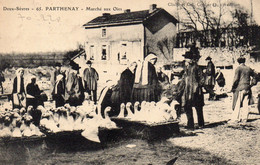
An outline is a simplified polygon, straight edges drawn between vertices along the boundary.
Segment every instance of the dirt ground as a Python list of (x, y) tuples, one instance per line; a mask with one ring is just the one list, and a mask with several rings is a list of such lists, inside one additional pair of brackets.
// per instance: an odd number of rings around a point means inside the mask
[[(185, 113), (182, 115), (180, 125), (181, 133), (165, 140), (149, 141), (139, 139), (125, 138), (104, 144), (94, 144), (80, 138), (53, 141), (40, 139), (32, 142), (27, 141), (5, 142), (0, 140), (0, 164), (110, 164), (136, 164), (153, 165), (166, 164), (171, 160), (176, 160), (175, 164), (179, 165), (192, 164), (236, 164), (247, 165), (260, 164), (260, 136), (260, 116), (255, 104), (251, 107), (248, 124), (242, 125), (230, 125), (226, 123), (231, 113), (231, 96), (217, 101), (205, 101), (204, 113), (206, 124), (206, 128), (190, 131), (185, 129), (186, 119)], [(193, 117), (196, 118), (196, 112)]]

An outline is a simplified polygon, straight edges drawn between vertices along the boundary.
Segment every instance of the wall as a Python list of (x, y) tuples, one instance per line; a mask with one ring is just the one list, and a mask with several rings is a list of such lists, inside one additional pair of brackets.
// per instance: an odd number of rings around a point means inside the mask
[[(148, 26), (145, 26), (145, 32), (146, 44), (145, 42), (146, 48), (146, 52), (154, 52), (158, 57), (158, 63), (164, 63), (170, 61), (174, 59), (174, 54), (173, 49), (175, 46), (177, 32), (176, 30), (176, 26), (171, 22), (169, 22), (168, 17), (167, 19), (164, 15), (160, 15), (155, 19), (157, 20), (152, 22), (153, 29), (149, 28), (149, 24)], [(158, 42), (161, 42), (162, 44), (164, 53), (160, 50), (158, 46)], [(154, 31), (154, 27), (158, 27), (158, 29)], [(164, 40), (167, 42), (165, 42), (167, 46), (162, 42)], [(163, 56), (165, 55), (168, 59), (168, 60)], [(170, 51), (168, 51), (167, 47), (168, 47)], [(167, 41), (165, 40), (166, 39), (167, 39)]]
[[(92, 45), (94, 46), (93, 50), (95, 55), (94, 60), (94, 61), (98, 63), (111, 64), (115, 64), (119, 63), (118, 59), (118, 55), (119, 53), (122, 58), (122, 44), (127, 44), (126, 49), (129, 61), (137, 60), (142, 59), (143, 49), (143, 32), (144, 32), (142, 24), (139, 24), (135, 25), (130, 25), (120, 26), (106, 27), (106, 37), (104, 38), (101, 37), (102, 32), (102, 28), (85, 29), (86, 33), (86, 39), (85, 48), (88, 60), (90, 57), (90, 46)], [(104, 61), (101, 60), (102, 50), (102, 45), (107, 45), (108, 56), (108, 60)]]

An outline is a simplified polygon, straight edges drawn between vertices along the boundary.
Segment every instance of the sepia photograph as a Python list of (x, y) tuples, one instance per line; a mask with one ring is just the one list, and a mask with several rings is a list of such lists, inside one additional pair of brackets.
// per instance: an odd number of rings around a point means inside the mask
[(0, 0), (0, 165), (64, 165), (225, 165), (260, 165), (260, 73), (260, 1), (254, 0), (123, 0)]

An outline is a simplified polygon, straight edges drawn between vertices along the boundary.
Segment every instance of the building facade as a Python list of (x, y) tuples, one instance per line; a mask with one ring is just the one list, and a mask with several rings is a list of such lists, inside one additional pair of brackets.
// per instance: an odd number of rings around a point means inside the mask
[(162, 8), (157, 8), (155, 4), (151, 5), (150, 6), (149, 10), (131, 12), (128, 8), (124, 13), (112, 15), (105, 13), (102, 16), (98, 17), (83, 25), (85, 29), (86, 34), (85, 51), (87, 56), (87, 60), (92, 60), (96, 63), (113, 64), (124, 64), (133, 61), (143, 60), (149, 52), (153, 52), (158, 55), (159, 62), (165, 62), (173, 59), (173, 49), (176, 44), (175, 39), (177, 34), (176, 25), (178, 22), (175, 18)]

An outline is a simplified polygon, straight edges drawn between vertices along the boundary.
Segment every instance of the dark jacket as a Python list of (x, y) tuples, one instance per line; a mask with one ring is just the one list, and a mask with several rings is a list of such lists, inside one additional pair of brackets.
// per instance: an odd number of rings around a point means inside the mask
[(28, 94), (35, 97), (39, 97), (41, 93), (41, 92), (37, 84), (35, 84), (29, 83), (26, 88), (27, 94)]
[(197, 64), (198, 63), (193, 63), (191, 64), (185, 68), (184, 78), (185, 86), (182, 97), (182, 106), (195, 106), (193, 107), (200, 106), (204, 106), (204, 99), (202, 89), (202, 85), (204, 84), (204, 80), (201, 69), (199, 67)]
[(206, 76), (205, 85), (209, 85), (211, 86), (213, 85), (214, 87), (215, 83), (215, 67), (213, 63), (211, 62), (213, 61), (209, 61), (207, 67), (206, 72)]
[[(232, 87), (232, 91), (237, 91), (248, 90), (254, 85), (256, 85), (256, 73), (249, 67), (244, 64), (239, 65), (235, 71), (235, 74)], [(250, 79), (253, 78), (252, 80)]]
[(66, 81), (65, 96), (65, 101), (71, 105), (74, 106), (81, 105), (84, 99), (84, 91), (83, 87), (82, 80), (76, 73), (72, 72), (68, 74), (67, 83)]
[(251, 105), (253, 103), (251, 87), (257, 83), (256, 78), (256, 73), (249, 67), (244, 64), (239, 65), (235, 71), (235, 74), (232, 87), (233, 95), (233, 101), (232, 108), (234, 111), (236, 104), (237, 100), (238, 102), (239, 91), (244, 91), (243, 94), (243, 98), (244, 96), (244, 95), (248, 95), (249, 101), (249, 105)]
[(134, 82), (135, 78), (135, 74), (133, 73), (128, 69), (124, 70), (121, 74), (119, 82), (119, 99), (120, 99), (119, 103), (126, 103), (130, 101), (131, 100), (131, 96)]

